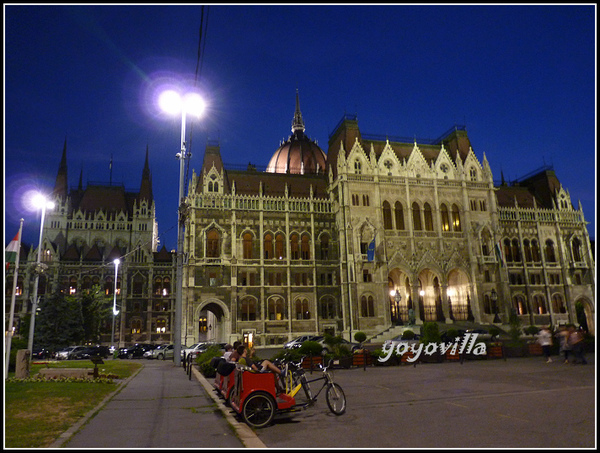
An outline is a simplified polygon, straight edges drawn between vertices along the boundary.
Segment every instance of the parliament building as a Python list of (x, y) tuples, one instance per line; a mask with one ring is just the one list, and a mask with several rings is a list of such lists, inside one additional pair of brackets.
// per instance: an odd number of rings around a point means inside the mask
[[(185, 219), (182, 344), (208, 340), (228, 342), (244, 338), (258, 346), (279, 345), (298, 335), (332, 333), (350, 339), (359, 330), (371, 338), (414, 319), (417, 326), (427, 321), (465, 325), (492, 324), (507, 325), (510, 314), (515, 313), (525, 326), (577, 324), (584, 318), (590, 332), (595, 334), (595, 260), (581, 204), (575, 207), (567, 189), (561, 185), (552, 167), (545, 167), (510, 183), (495, 183), (485, 152), (476, 156), (465, 128), (457, 125), (434, 141), (370, 135), (360, 130), (356, 116), (345, 115), (330, 134), (326, 153), (306, 134), (297, 94), (290, 137), (280, 144), (263, 170), (252, 164), (242, 170), (229, 168), (222, 163), (219, 143), (208, 142), (200, 168), (194, 170), (185, 202), (189, 208)], [(114, 284), (114, 257), (123, 261), (117, 286), (122, 305), (117, 336), (121, 345), (142, 342), (162, 343), (172, 341), (175, 281), (175, 253), (157, 249), (157, 225), (147, 153), (139, 192), (129, 193), (121, 186), (93, 184), (68, 191), (66, 180), (66, 143), (54, 192), (59, 208), (47, 213), (42, 254), (49, 267), (41, 283), (40, 295), (59, 290), (74, 294), (99, 282), (111, 296)], [(26, 271), (21, 279), (19, 313), (27, 313), (32, 277)], [(29, 261), (35, 260), (35, 250), (30, 250)]]

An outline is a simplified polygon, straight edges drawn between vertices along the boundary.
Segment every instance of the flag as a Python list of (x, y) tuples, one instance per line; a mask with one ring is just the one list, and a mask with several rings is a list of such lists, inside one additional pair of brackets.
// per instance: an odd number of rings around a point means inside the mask
[(374, 261), (375, 253), (375, 238), (373, 238), (373, 239), (369, 244), (367, 250), (367, 258), (369, 262), (370, 262)]
[(501, 267), (504, 267), (504, 257), (502, 249), (501, 241), (498, 241), (495, 245), (495, 251), (497, 259)]
[(15, 263), (16, 261), (17, 255), (19, 252), (20, 241), (19, 240), (19, 233), (18, 233), (5, 249), (5, 253), (6, 269), (7, 271), (9, 269), (10, 263)]

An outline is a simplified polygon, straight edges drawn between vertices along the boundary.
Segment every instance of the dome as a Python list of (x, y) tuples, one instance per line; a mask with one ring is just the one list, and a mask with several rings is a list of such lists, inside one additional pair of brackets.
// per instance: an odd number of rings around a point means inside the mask
[(313, 173), (323, 173), (326, 165), (326, 155), (322, 149), (312, 140), (304, 134), (305, 128), (299, 106), (298, 92), (296, 95), (296, 109), (292, 125), (292, 134), (274, 153), (267, 167), (267, 172), (276, 173), (300, 174)]

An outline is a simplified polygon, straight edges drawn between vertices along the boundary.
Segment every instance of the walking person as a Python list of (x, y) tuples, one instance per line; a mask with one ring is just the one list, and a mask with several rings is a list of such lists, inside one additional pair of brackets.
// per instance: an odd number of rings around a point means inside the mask
[(543, 350), (544, 355), (546, 358), (546, 363), (551, 363), (552, 361), (550, 356), (552, 343), (552, 335), (548, 327), (543, 327), (537, 335), (536, 334), (538, 344), (540, 344)]
[(569, 365), (569, 356), (572, 350), (569, 344), (568, 340), (569, 334), (569, 330), (563, 326), (555, 335), (559, 342), (559, 354), (562, 354), (564, 357), (564, 363)]
[(581, 326), (577, 330), (573, 327), (570, 333), (568, 341), (573, 351), (574, 357), (573, 364), (580, 363), (583, 365), (588, 364), (584, 356), (584, 352), (583, 348), (584, 346), (583, 342), (584, 338), (584, 332)]

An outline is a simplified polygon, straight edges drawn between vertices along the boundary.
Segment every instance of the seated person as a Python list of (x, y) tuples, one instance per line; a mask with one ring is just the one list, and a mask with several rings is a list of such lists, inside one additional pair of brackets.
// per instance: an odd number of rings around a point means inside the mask
[(241, 343), (239, 341), (235, 341), (233, 345), (233, 350), (231, 354), (229, 356), (227, 360), (232, 362), (236, 362), (239, 360), (240, 356), (240, 355), (237, 351)]
[(229, 361), (229, 358), (233, 352), (233, 348), (232, 345), (228, 344), (226, 344), (225, 347), (225, 353), (223, 354), (223, 358), (228, 361)]
[(238, 347), (237, 351), (240, 355), (238, 363), (245, 365), (249, 367), (256, 372), (263, 372), (270, 371), (276, 374), (276, 375), (280, 375), (282, 371), (276, 366), (268, 360), (263, 360), (259, 362), (255, 363), (248, 355), (248, 349), (243, 345)]

